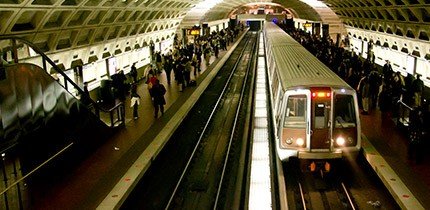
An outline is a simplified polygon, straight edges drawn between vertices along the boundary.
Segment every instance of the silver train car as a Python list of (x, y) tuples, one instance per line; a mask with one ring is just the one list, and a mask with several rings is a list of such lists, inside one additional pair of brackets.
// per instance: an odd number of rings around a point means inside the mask
[(336, 159), (340, 159), (349, 156), (356, 157), (361, 147), (361, 131), (356, 91), (345, 82), (290, 36), (274, 23), (266, 22), (264, 27), (266, 58), (272, 108), (272, 119), (275, 126), (277, 154), (282, 161), (287, 161), (292, 157), (319, 162)]

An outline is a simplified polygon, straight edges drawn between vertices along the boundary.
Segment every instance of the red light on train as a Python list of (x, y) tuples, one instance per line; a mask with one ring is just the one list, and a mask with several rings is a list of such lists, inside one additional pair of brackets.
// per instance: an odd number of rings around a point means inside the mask
[(320, 98), (330, 98), (331, 94), (330, 92), (313, 92), (312, 95), (313, 98), (317, 97)]

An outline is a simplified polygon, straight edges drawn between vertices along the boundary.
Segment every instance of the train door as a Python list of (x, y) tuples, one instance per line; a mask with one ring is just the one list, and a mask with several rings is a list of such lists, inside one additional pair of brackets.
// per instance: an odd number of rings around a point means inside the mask
[(331, 116), (330, 112), (331, 108), (331, 88), (311, 88), (312, 98), (311, 103), (311, 125), (310, 148), (311, 152), (323, 152), (330, 151), (331, 146), (330, 129), (329, 121)]

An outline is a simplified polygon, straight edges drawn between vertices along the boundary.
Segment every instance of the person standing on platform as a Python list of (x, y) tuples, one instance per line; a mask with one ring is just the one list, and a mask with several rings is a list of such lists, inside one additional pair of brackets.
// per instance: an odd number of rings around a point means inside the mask
[(181, 57), (176, 63), (176, 67), (175, 68), (176, 72), (175, 73), (175, 79), (176, 79), (179, 86), (179, 91), (182, 92), (183, 92), (184, 88), (185, 88), (184, 79), (185, 63), (184, 65), (183, 61)]
[(405, 83), (403, 77), (400, 72), (396, 72), (394, 75), (393, 80), (393, 84), (394, 102), (396, 102), (403, 99), (403, 95), (405, 92)]
[(173, 68), (173, 61), (171, 53), (169, 53), (165, 55), (164, 60), (165, 60), (164, 65), (164, 69), (166, 73), (166, 76), (168, 85), (172, 84), (171, 83), (171, 72)]
[(423, 158), (423, 142), (425, 127), (424, 115), (423, 111), (421, 107), (416, 107), (418, 108), (413, 109), (410, 114), (409, 135), (408, 156), (409, 159), (414, 159), (418, 165), (421, 162)]
[(385, 83), (385, 81), (382, 81), (382, 83), (379, 88), (378, 101), (378, 105), (381, 112), (382, 122), (384, 122), (389, 118), (389, 114), (391, 110), (391, 105), (392, 101), (391, 96), (391, 90), (388, 84)]
[(150, 51), (151, 61), (155, 60), (154, 59), (155, 45), (153, 41), (154, 40), (150, 40), (149, 47)]
[(146, 77), (147, 78), (146, 82), (149, 93), (152, 99), (154, 98), (153, 96), (152, 89), (155, 83), (155, 82), (157, 79), (156, 75), (152, 68), (150, 67), (148, 71), (148, 73)]
[(198, 46), (197, 46), (195, 50), (195, 54), (197, 61), (196, 68), (197, 66), (197, 71), (200, 72), (201, 70), (202, 54), (203, 54), (201, 45), (200, 45)]
[(132, 77), (133, 81), (133, 83), (136, 83), (137, 81), (137, 68), (135, 67), (135, 63), (133, 63), (131, 67), (130, 76)]
[(131, 93), (130, 97), (131, 97), (130, 107), (133, 107), (133, 117), (135, 120), (138, 119), (138, 107), (140, 104), (140, 94), (139, 96), (137, 92), (137, 88), (134, 84), (131, 91)]
[(392, 78), (393, 70), (389, 60), (386, 60), (386, 62), (383, 67), (382, 70), (382, 71), (384, 78), (385, 82), (388, 83), (390, 82)]
[(370, 102), (370, 106), (372, 109), (376, 108), (377, 102), (377, 95), (378, 97), (380, 82), (381, 84), (379, 73), (374, 69), (372, 69), (369, 74), (368, 77), (369, 88)]
[(412, 82), (412, 88), (414, 103), (414, 107), (421, 107), (422, 98), (422, 94), (424, 89), (424, 85), (422, 80), (420, 78), (421, 75), (419, 74), (417, 74), (417, 78)]
[(194, 76), (195, 76), (198, 74), (196, 73), (201, 71), (200, 70), (198, 63), (197, 56), (195, 53), (192, 58), (191, 65), (193, 66), (194, 72)]
[(157, 74), (161, 74), (163, 66), (162, 65), (162, 57), (160, 52), (156, 52), (155, 55), (156, 68)]
[(362, 109), (363, 109), (362, 113), (363, 115), (367, 115), (369, 112), (369, 106), (370, 90), (370, 86), (369, 81), (367, 76), (363, 76), (359, 83), (357, 90), (361, 93), (362, 103)]
[(161, 115), (165, 114), (164, 113), (164, 106), (166, 103), (164, 96), (166, 92), (166, 90), (163, 84), (162, 85), (158, 79), (157, 80), (156, 78), (155, 83), (152, 88), (152, 91), (154, 99), (154, 104), (155, 112), (154, 117), (157, 119), (159, 110), (161, 111)]
[(117, 97), (122, 101), (124, 101), (126, 96), (127, 88), (125, 82), (127, 78), (122, 70), (119, 70), (117, 74), (113, 75), (112, 78), (113, 85), (116, 90)]
[(184, 58), (183, 62), (185, 66), (184, 71), (184, 76), (185, 86), (189, 86), (189, 83), (191, 79), (191, 74), (190, 76), (192, 69), (192, 65), (191, 58), (186, 56), (182, 57)]
[(204, 49), (204, 56), (206, 67), (208, 67), (210, 63), (211, 53), (211, 49), (209, 45), (208, 43)]

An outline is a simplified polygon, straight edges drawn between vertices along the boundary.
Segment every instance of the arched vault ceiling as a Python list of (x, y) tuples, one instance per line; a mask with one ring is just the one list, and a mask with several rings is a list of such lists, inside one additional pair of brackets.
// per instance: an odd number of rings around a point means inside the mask
[[(20, 36), (35, 43), (44, 50), (52, 52), (60, 50), (67, 50), (132, 37), (136, 37), (165, 30), (176, 30), (182, 21), (190, 18), (199, 21), (209, 21), (227, 18), (229, 13), (234, 9), (247, 3), (270, 2), (276, 3), (293, 10), (301, 19), (318, 20), (327, 20), (320, 8), (313, 8), (303, 3), (299, 0), (223, 0), (204, 15), (191, 14), (190, 10), (204, 0), (0, 0), (0, 36)], [(338, 15), (345, 24), (355, 27), (394, 34), (418, 39), (427, 37), (430, 23), (430, 0), (323, 0), (327, 5)]]
[(410, 38), (420, 39), (428, 41), (428, 35), (430, 27), (430, 0), (323, 0), (341, 19), (344, 24), (357, 28), (359, 28), (403, 36)]
[(133, 37), (161, 30), (172, 29), (176, 29), (187, 12), (197, 3), (202, 0), (0, 0), (0, 36), (9, 35), (21, 36), (34, 43), (42, 49), (50, 52), (81, 47), (111, 41), (122, 38)]
[(237, 0), (235, 1), (225, 1), (217, 5), (208, 12), (205, 16), (204, 21), (209, 21), (226, 18), (232, 9), (236, 8), (240, 6), (248, 3), (267, 2), (276, 3), (288, 8), (292, 9), (298, 14), (299, 18), (317, 21), (321, 19), (320, 15), (310, 6), (304, 3), (299, 0), (278, 0), (270, 1), (272, 0), (252, 1), (253, 0), (244, 1)]

